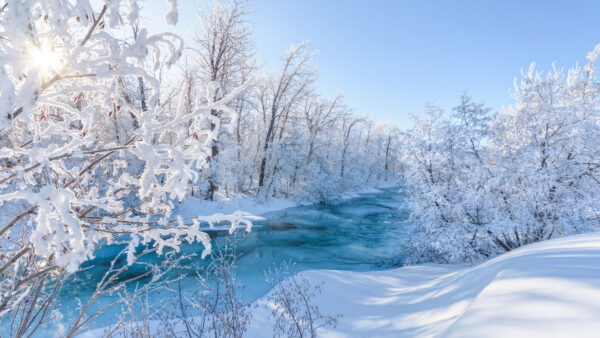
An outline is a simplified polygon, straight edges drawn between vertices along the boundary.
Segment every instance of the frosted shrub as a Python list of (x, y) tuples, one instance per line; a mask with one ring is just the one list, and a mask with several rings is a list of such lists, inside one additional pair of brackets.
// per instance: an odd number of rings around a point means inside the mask
[(267, 299), (269, 303), (273, 308), (271, 312), (270, 317), (274, 319), (274, 337), (309, 337), (313, 338), (318, 336), (318, 329), (329, 326), (335, 327), (341, 315), (326, 315), (321, 313), (318, 307), (313, 303), (315, 299), (321, 292), (321, 285), (312, 285), (300, 275), (291, 273), (292, 266), (288, 263), (284, 263), (279, 267), (269, 269), (266, 273), (266, 280), (272, 286), (272, 291), (268, 294)]
[(436, 107), (431, 108), (427, 117), (418, 121), (413, 129), (404, 135), (405, 149), (403, 159), (415, 231), (412, 243), (417, 260), (449, 262), (474, 261), (512, 250), (523, 245), (567, 234), (589, 231), (597, 228), (598, 201), (600, 197), (599, 163), (600, 147), (599, 101), (600, 85), (595, 64), (600, 46), (588, 55), (588, 63), (583, 67), (576, 67), (566, 72), (555, 69), (546, 75), (535, 71), (532, 65), (519, 82), (515, 81), (515, 105), (501, 110), (496, 116), (482, 105), (474, 103), (466, 96), (449, 117)]
[(228, 246), (222, 251), (211, 253), (211, 262), (207, 268), (198, 273), (196, 291), (183, 293), (180, 286), (172, 299), (158, 314), (161, 324), (159, 331), (159, 336), (179, 337), (225, 337), (238, 338), (242, 337), (251, 319), (251, 305), (240, 297), (244, 287), (236, 278), (237, 268), (236, 264), (237, 256), (233, 246)]

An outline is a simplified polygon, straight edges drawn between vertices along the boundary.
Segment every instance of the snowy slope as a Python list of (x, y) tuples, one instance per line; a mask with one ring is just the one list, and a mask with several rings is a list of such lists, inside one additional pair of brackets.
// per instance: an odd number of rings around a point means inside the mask
[[(600, 333), (600, 233), (593, 233), (567, 237), (527, 246), (473, 267), (442, 265), (423, 265), (378, 272), (308, 271), (302, 274), (313, 283), (323, 283), (321, 298), (316, 301), (323, 313), (344, 315), (336, 328), (322, 333), (326, 337), (426, 337), (430, 336), (469, 337), (598, 337)], [(247, 333), (251, 337), (261, 337), (273, 335), (265, 306), (260, 306)], [(264, 298), (257, 303), (265, 304)]]

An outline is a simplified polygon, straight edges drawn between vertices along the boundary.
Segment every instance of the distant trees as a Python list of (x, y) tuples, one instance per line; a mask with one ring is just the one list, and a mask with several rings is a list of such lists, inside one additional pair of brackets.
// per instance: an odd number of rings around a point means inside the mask
[[(310, 91), (310, 87), (315, 76), (315, 72), (311, 65), (313, 54), (307, 54), (307, 44), (303, 43), (296, 46), (291, 46), (282, 58), (283, 68), (279, 74), (265, 74), (260, 84), (258, 96), (261, 111), (266, 127), (263, 145), (263, 152), (260, 164), (258, 183), (259, 189), (263, 189), (265, 183), (268, 157), (273, 143), (282, 138), (288, 120), (293, 111), (300, 102)], [(276, 175), (276, 164), (272, 170), (272, 175)]]
[(427, 117), (418, 121), (415, 127), (403, 136), (405, 147), (403, 158), (406, 178), (410, 185), (413, 220), (418, 224), (414, 248), (421, 259), (447, 262), (475, 260), (511, 250), (523, 245), (570, 233), (576, 233), (594, 228), (597, 221), (600, 182), (598, 177), (600, 166), (598, 159), (600, 133), (598, 97), (600, 86), (597, 78), (595, 61), (600, 47), (596, 47), (585, 66), (572, 68), (566, 74), (555, 68), (545, 76), (531, 67), (515, 85), (515, 104), (495, 115), (487, 108), (464, 97), (448, 118), (436, 107), (431, 108)]
[[(207, 145), (205, 151), (210, 153), (196, 169), (203, 179), (198, 187), (205, 199), (212, 199), (217, 192), (226, 196), (232, 193), (252, 194), (261, 198), (281, 197), (325, 201), (362, 184), (395, 179), (394, 165), (397, 161), (398, 140), (391, 127), (382, 125), (375, 130), (362, 132), (363, 127), (372, 129), (371, 122), (357, 116), (343, 104), (341, 94), (332, 99), (321, 97), (313, 86), (317, 73), (314, 63), (315, 53), (311, 51), (309, 43), (305, 42), (290, 47), (281, 57), (281, 68), (277, 71), (264, 70), (256, 66), (252, 52), (253, 46), (246, 21), (247, 11), (245, 4), (236, 2), (226, 4), (215, 2), (200, 14), (199, 24), (194, 40), (193, 52), (181, 75), (179, 97), (185, 111), (192, 111), (197, 103), (207, 102), (199, 88), (209, 88), (212, 101), (228, 94), (235, 88), (240, 88), (224, 109), (211, 112), (210, 122), (203, 125), (190, 125), (200, 143)], [(197, 196), (194, 185), (190, 187), (192, 195)], [(381, 147), (387, 141), (387, 153)], [(362, 166), (369, 169), (356, 169)]]
[(351, 138), (350, 138), (352, 130), (356, 125), (362, 121), (362, 119), (357, 118), (350, 113), (346, 112), (341, 116), (342, 124), (342, 138), (341, 142), (342, 146), (342, 150), (340, 162), (340, 175), (342, 178), (344, 177), (347, 155), (350, 144)]

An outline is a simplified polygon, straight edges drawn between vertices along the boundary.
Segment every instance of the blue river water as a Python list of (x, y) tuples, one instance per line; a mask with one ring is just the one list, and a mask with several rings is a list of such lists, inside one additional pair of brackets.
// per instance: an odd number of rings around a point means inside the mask
[[(231, 245), (233, 236), (238, 257), (237, 280), (244, 285), (242, 297), (249, 301), (254, 301), (269, 292), (269, 286), (264, 279), (264, 271), (285, 261), (294, 263), (294, 270), (299, 271), (311, 269), (330, 269), (360, 271), (389, 269), (403, 265), (402, 248), (406, 240), (408, 213), (402, 188), (383, 188), (378, 192), (362, 194), (358, 197), (331, 204), (301, 206), (261, 215), (266, 219), (254, 223), (253, 230), (244, 238), (240, 234), (232, 236), (224, 231), (211, 233), (214, 250), (222, 250), (225, 245)], [(111, 260), (119, 249), (113, 246), (102, 248), (94, 259), (85, 264), (86, 268), (66, 283), (59, 297), (60, 303), (59, 310), (62, 322), (67, 325), (77, 313), (76, 309), (80, 301), (85, 303), (109, 265)], [(182, 252), (199, 254), (193, 265), (201, 266), (210, 263), (210, 256), (201, 261), (199, 257), (204, 247), (199, 243), (184, 245)], [(100, 316), (96, 322), (97, 326), (113, 321), (115, 316), (119, 316), (120, 309), (114, 309)], [(193, 290), (199, 287), (195, 278), (189, 277), (182, 281), (183, 290)], [(95, 303), (94, 308), (103, 306), (113, 301), (108, 297)], [(130, 269), (132, 274), (140, 273), (135, 269)], [(161, 259), (155, 256), (150, 259)]]

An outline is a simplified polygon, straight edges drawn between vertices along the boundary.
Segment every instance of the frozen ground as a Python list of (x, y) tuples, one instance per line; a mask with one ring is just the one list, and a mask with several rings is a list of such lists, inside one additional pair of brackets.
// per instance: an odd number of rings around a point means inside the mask
[[(385, 271), (361, 272), (326, 270), (305, 271), (301, 273), (312, 283), (324, 283), (321, 296), (317, 302), (322, 312), (328, 314), (339, 313), (343, 315), (336, 329), (321, 332), (324, 337), (428, 337), (433, 336), (456, 337), (598, 337), (600, 330), (600, 233), (592, 233), (553, 240), (528, 246), (473, 267), (445, 265), (424, 265), (399, 268)], [(267, 308), (259, 306), (247, 336), (252, 337), (264, 337), (272, 335)], [(256, 303), (269, 306), (263, 297)]]

